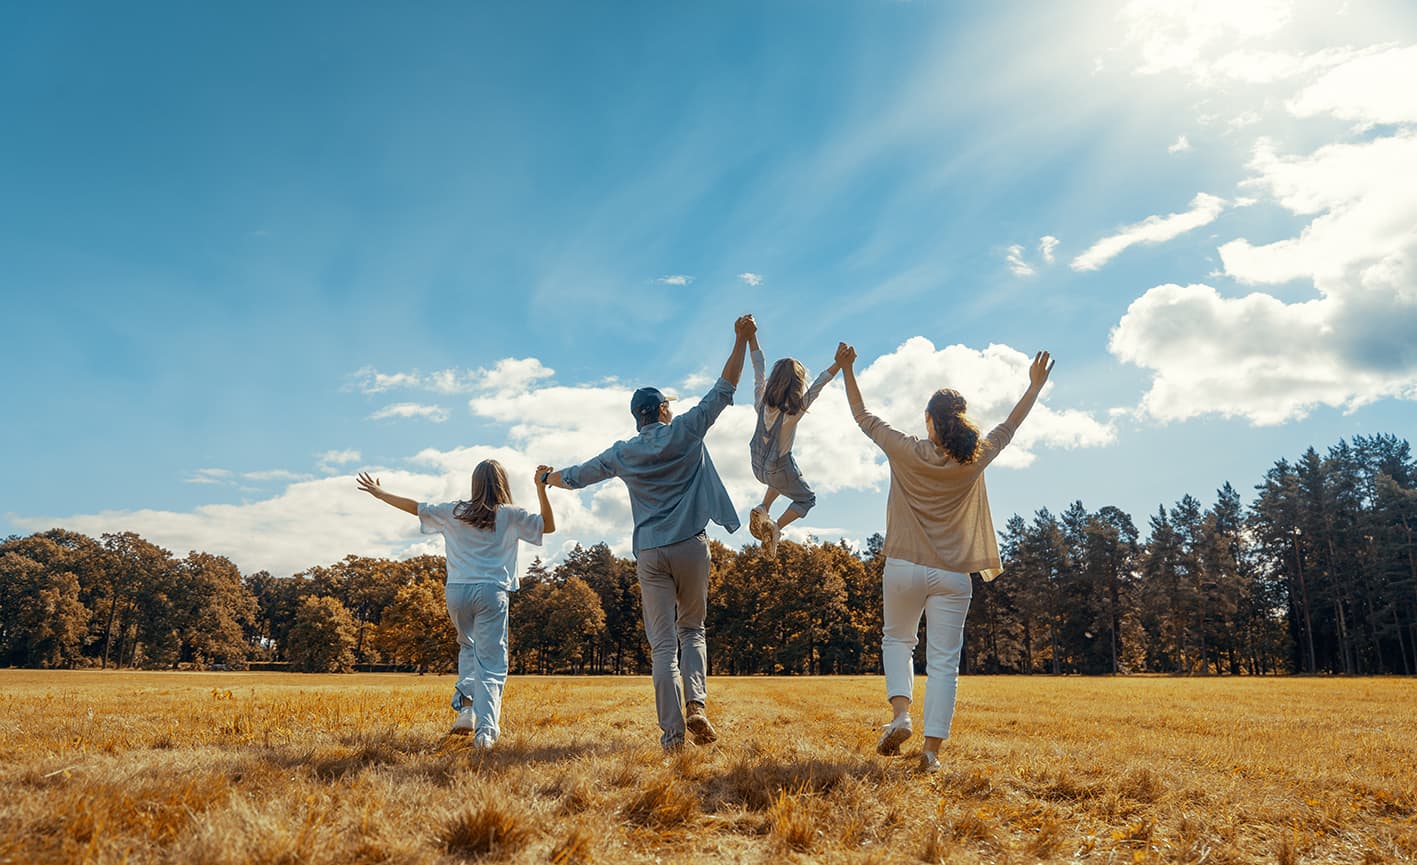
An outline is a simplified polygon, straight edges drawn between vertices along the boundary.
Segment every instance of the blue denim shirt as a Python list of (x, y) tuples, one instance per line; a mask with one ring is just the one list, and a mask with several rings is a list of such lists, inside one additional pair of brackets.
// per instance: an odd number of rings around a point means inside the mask
[(733, 532), (740, 526), (735, 509), (703, 443), (704, 436), (724, 408), (732, 404), (735, 387), (721, 376), (699, 403), (667, 424), (656, 422), (643, 426), (635, 437), (614, 444), (599, 455), (579, 465), (559, 470), (561, 479), (569, 489), (578, 489), (615, 477), (621, 478), (628, 488), (634, 522), (633, 545), (634, 553), (683, 541), (703, 531), (710, 520)]

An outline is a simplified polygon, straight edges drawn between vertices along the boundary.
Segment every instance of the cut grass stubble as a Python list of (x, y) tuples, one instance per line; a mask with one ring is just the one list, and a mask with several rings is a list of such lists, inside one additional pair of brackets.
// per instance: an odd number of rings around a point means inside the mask
[(1254, 680), (962, 678), (955, 731), (940, 775), (917, 776), (918, 737), (907, 742), (899, 759), (874, 755), (875, 726), (887, 715), (879, 678), (713, 679), (710, 713), (723, 739), (667, 757), (658, 748), (650, 684), (644, 679), (513, 679), (508, 688), (502, 740), (490, 753), (447, 735), (446, 679), (392, 675), (334, 677), (245, 674), (36, 673), (0, 670), (0, 782), (11, 794), (0, 802), (0, 863), (259, 863), (654, 862), (1081, 862), (1274, 863), (1417, 861), (1417, 780), (1413, 773), (1417, 684), (1409, 680)]

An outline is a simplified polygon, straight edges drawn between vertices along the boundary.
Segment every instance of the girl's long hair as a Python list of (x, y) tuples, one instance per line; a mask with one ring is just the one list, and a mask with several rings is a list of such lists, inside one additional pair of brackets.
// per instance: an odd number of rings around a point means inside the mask
[(513, 502), (506, 473), (502, 465), (497, 460), (487, 459), (478, 464), (471, 474), (471, 494), (469, 499), (456, 503), (453, 513), (456, 518), (477, 528), (490, 530), (494, 528), (497, 508)]
[(806, 368), (794, 358), (782, 358), (775, 363), (765, 385), (763, 401), (765, 405), (784, 411), (789, 415), (795, 415), (803, 411), (804, 393), (806, 382)]
[(979, 442), (979, 429), (964, 415), (967, 407), (965, 398), (953, 389), (942, 388), (931, 397), (926, 410), (933, 423), (937, 443), (952, 457), (960, 463), (971, 463), (977, 455)]

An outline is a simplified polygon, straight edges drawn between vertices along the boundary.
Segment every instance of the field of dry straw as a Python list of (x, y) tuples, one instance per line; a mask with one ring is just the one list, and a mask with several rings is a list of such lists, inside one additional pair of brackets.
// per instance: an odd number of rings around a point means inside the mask
[(503, 739), (492, 753), (474, 751), (468, 738), (449, 738), (449, 677), (0, 671), (0, 863), (370, 863), (931, 862), (1264, 863), (1417, 861), (1417, 682), (1409, 680), (1256, 680), (965, 678), (942, 774), (916, 775), (917, 736), (895, 760), (874, 755), (875, 727), (887, 719), (880, 678), (711, 679), (710, 711), (723, 737), (717, 744), (668, 757), (659, 750), (648, 680), (513, 678), (507, 691)]

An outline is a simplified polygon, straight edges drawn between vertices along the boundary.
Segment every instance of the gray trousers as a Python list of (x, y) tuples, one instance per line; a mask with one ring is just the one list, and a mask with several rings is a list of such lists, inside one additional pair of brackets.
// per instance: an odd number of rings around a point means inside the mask
[(705, 623), (710, 565), (708, 538), (702, 532), (694, 537), (664, 546), (640, 551), (637, 558), (637, 575), (641, 591), (642, 611), (646, 635), (651, 648), (653, 684), (662, 745), (669, 747), (682, 743), (685, 733), (685, 700), (705, 703), (707, 664)]

